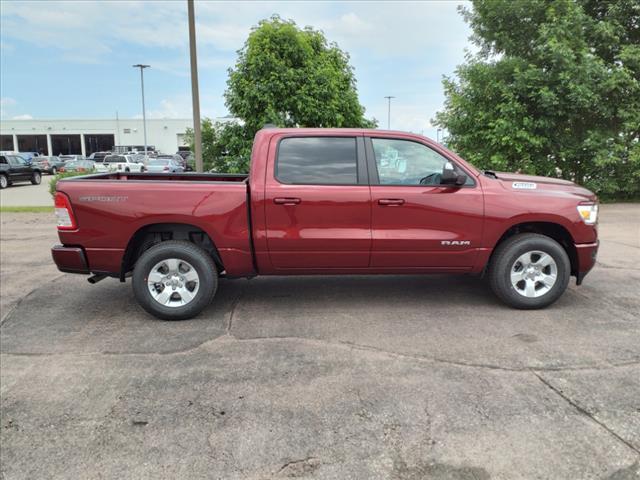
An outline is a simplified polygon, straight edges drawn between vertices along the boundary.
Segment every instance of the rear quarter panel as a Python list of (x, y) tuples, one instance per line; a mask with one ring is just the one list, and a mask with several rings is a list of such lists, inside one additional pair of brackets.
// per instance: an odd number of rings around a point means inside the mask
[(161, 223), (176, 223), (194, 225), (207, 233), (217, 247), (228, 274), (233, 275), (249, 274), (253, 271), (246, 202), (247, 198), (246, 184), (241, 182), (174, 181), (96, 180), (85, 179), (79, 180), (59, 181), (57, 190), (64, 193), (69, 197), (78, 225), (78, 230), (67, 232), (59, 231), (60, 240), (64, 245), (85, 247), (90, 269), (95, 271), (116, 273), (120, 271), (123, 255), (131, 238), (140, 229), (149, 225)]

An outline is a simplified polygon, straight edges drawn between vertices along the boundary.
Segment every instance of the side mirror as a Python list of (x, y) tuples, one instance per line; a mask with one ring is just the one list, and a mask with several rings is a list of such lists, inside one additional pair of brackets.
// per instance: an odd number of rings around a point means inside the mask
[(461, 186), (465, 184), (467, 177), (464, 173), (457, 173), (451, 163), (447, 162), (443, 168), (443, 172), (441, 176), (441, 184), (450, 185)]

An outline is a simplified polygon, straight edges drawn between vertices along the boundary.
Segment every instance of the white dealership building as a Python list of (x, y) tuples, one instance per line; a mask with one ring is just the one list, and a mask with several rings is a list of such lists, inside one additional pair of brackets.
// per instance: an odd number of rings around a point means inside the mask
[[(112, 150), (114, 146), (138, 146), (142, 150), (144, 143), (143, 119), (39, 119), (9, 120), (1, 119), (0, 124), (0, 150), (23, 152), (38, 152), (45, 155), (80, 154), (87, 156), (94, 152)], [(179, 147), (186, 146), (185, 135), (187, 129), (193, 127), (193, 119), (147, 119), (147, 143), (159, 152), (166, 153), (175, 153)], [(234, 120), (230, 117), (212, 118), (213, 122), (223, 122)]]

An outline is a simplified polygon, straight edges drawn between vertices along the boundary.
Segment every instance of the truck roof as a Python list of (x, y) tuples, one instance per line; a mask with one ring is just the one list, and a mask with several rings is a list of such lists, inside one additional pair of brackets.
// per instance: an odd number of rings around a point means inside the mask
[(362, 134), (378, 134), (385, 133), (383, 134), (406, 135), (427, 138), (427, 137), (409, 132), (393, 130), (387, 130), (367, 128), (322, 128), (318, 127), (308, 128), (292, 128), (270, 127), (265, 127), (258, 132), (279, 133), (286, 133), (319, 134), (338, 133), (345, 134), (343, 133)]

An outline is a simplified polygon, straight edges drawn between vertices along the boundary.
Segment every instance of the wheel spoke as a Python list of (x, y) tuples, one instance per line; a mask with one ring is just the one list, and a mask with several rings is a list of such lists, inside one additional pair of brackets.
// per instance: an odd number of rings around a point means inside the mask
[(511, 281), (514, 286), (518, 283), (524, 279), (524, 270), (516, 271), (511, 270)]
[(164, 290), (155, 297), (156, 301), (163, 305), (167, 305), (170, 301), (171, 296), (173, 292), (173, 290), (169, 287), (165, 287)]
[(185, 278), (186, 282), (197, 282), (199, 278), (198, 274), (194, 268), (190, 268), (187, 272), (183, 274), (184, 278)]
[(164, 277), (159, 271), (155, 270), (149, 274), (148, 278), (148, 282), (154, 284), (158, 283), (162, 283), (162, 281)]
[(169, 271), (169, 273), (176, 273), (178, 270), (179, 265), (179, 261), (180, 260), (173, 258), (165, 260), (165, 264), (166, 264)]
[(525, 296), (530, 297), (535, 297), (536, 295), (535, 285), (535, 281), (531, 279), (526, 279), (525, 282)]
[(543, 267), (546, 267), (550, 265), (554, 262), (553, 258), (549, 255), (543, 253), (535, 264), (539, 265)]
[(520, 264), (523, 268), (528, 264), (530, 263), (530, 252), (529, 252), (522, 255), (515, 261), (514, 265), (516, 265)]
[(183, 287), (177, 290), (182, 300), (183, 304), (189, 303), (194, 297), (195, 296), (193, 292), (189, 291), (186, 287)]
[(539, 281), (543, 284), (548, 288), (552, 288), (556, 281), (556, 275), (554, 274), (541, 274)]

